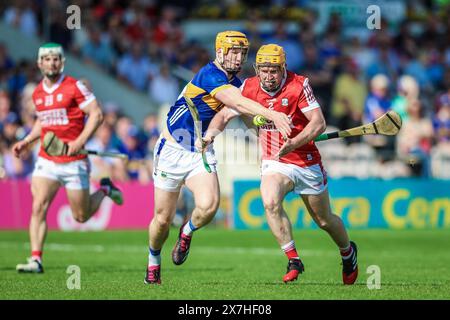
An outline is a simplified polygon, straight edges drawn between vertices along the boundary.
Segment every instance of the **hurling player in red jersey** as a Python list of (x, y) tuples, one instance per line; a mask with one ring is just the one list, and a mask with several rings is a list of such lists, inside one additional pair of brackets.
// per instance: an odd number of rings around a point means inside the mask
[(64, 62), (64, 55), (62, 47), (55, 43), (47, 43), (39, 48), (37, 64), (44, 78), (35, 89), (32, 96), (36, 110), (37, 118), (31, 132), (21, 141), (15, 144), (12, 149), (16, 157), (20, 157), (23, 151), (31, 144), (40, 138), (41, 143), (46, 132), (53, 131), (57, 137), (68, 144), (67, 154), (62, 156), (51, 156), (47, 154), (41, 144), (39, 154), (32, 177), (31, 188), (33, 198), (32, 211), (29, 229), (31, 248), (31, 256), (26, 264), (20, 264), (15, 268), (20, 272), (43, 273), (42, 254), (47, 230), (46, 215), (48, 209), (58, 190), (61, 185), (65, 187), (73, 217), (77, 221), (83, 223), (90, 219), (97, 210), (105, 196), (109, 196), (113, 201), (119, 205), (123, 203), (122, 194), (112, 183), (108, 178), (102, 179), (100, 189), (89, 195), (89, 163), (86, 155), (78, 154), (86, 142), (94, 133), (103, 120), (103, 115), (94, 95), (79, 81), (63, 74)]
[[(257, 54), (255, 66), (256, 76), (245, 80), (241, 88), (243, 96), (258, 102), (267, 108), (287, 114), (293, 125), (292, 132), (288, 139), (284, 140), (273, 123), (269, 122), (259, 128), (259, 138), (263, 153), (261, 169), (261, 182), (260, 189), (268, 223), (275, 237), (288, 259), (287, 273), (283, 277), (284, 282), (296, 280), (299, 274), (305, 270), (296, 248), (292, 233), (292, 225), (282, 206), (283, 200), (288, 192), (292, 191), (301, 196), (309, 213), (318, 226), (329, 234), (340, 250), (343, 264), (342, 276), (344, 284), (353, 284), (358, 276), (357, 257), (357, 248), (354, 242), (349, 239), (341, 218), (331, 212), (326, 173), (322, 166), (320, 153), (314, 143), (314, 139), (326, 130), (326, 123), (320, 107), (313, 94), (307, 78), (286, 70), (285, 54), (283, 48), (274, 44), (261, 46)], [(205, 142), (210, 143), (218, 132), (222, 131), (230, 119), (237, 116), (237, 112), (225, 107), (212, 121), (204, 138)]]

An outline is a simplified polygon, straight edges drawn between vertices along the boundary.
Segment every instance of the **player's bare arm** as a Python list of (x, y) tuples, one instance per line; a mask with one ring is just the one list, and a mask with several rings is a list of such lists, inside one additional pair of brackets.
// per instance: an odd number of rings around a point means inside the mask
[(41, 123), (39, 119), (37, 118), (30, 133), (22, 140), (18, 142), (13, 145), (12, 149), (14, 156), (19, 158), (22, 152), (31, 144), (35, 141), (40, 138), (41, 132)]
[(283, 146), (281, 148), (277, 156), (281, 157), (313, 140), (318, 136), (323, 133), (326, 129), (326, 124), (325, 119), (322, 112), (320, 108), (316, 108), (311, 110), (304, 113), (305, 117), (309, 120), (309, 122), (304, 129), (296, 136), (290, 139), (287, 139)]
[(215, 98), (217, 99), (229, 107), (239, 112), (244, 114), (257, 115), (261, 115), (270, 120), (274, 122), (275, 125), (283, 136), (287, 138), (292, 132), (290, 125), (291, 125), (291, 121), (286, 114), (270, 110), (264, 107), (258, 103), (246, 97), (242, 96), (241, 92), (238, 88), (230, 86), (216, 93)]
[(92, 136), (103, 121), (103, 113), (96, 100), (94, 100), (87, 105), (83, 108), (83, 112), (88, 115), (88, 119), (83, 130), (77, 139), (73, 141), (68, 142), (68, 151), (67, 153), (69, 156), (77, 154), (83, 147), (86, 143)]

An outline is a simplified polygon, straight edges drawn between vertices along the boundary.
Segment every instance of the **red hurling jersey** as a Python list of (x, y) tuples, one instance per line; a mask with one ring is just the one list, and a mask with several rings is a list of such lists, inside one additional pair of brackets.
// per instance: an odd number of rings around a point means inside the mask
[(95, 96), (79, 81), (71, 77), (62, 75), (56, 84), (49, 89), (42, 80), (33, 93), (32, 98), (36, 109), (36, 113), (42, 127), (41, 138), (41, 148), (39, 152), (39, 156), (59, 163), (65, 163), (86, 158), (86, 155), (66, 156), (51, 156), (46, 153), (42, 146), (43, 138), (47, 131), (53, 131), (58, 138), (65, 142), (73, 141), (80, 135), (84, 127), (85, 121), (85, 113), (81, 110), (90, 103), (95, 100)]
[[(247, 79), (242, 86), (242, 95), (256, 101), (266, 108), (287, 114), (292, 121), (292, 132), (289, 138), (297, 136), (305, 127), (309, 122), (304, 113), (316, 108), (321, 108), (313, 94), (307, 78), (288, 71), (287, 76), (283, 81), (279, 90), (273, 93), (269, 93), (261, 88), (258, 77), (252, 77)], [(259, 127), (259, 139), (262, 149), (262, 160), (276, 160), (285, 163), (293, 164), (301, 167), (305, 167), (321, 163), (321, 157), (319, 152), (313, 141), (312, 141), (277, 159), (275, 157), (284, 143), (282, 136), (272, 122), (268, 120), (268, 123)]]

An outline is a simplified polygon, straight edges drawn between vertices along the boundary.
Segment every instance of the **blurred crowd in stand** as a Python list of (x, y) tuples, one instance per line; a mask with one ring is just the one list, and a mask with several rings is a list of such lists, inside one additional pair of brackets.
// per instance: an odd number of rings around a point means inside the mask
[[(336, 141), (319, 145), (330, 177), (377, 177), (388, 178), (408, 176), (450, 178), (450, 36), (448, 32), (450, 24), (450, 6), (438, 6), (432, 1), (408, 1), (406, 17), (397, 28), (391, 28), (386, 20), (382, 19), (380, 29), (372, 31), (366, 39), (354, 36), (346, 36), (341, 15), (332, 13), (323, 32), (317, 33), (318, 13), (307, 8), (309, 1), (228, 1), (223, 6), (211, 1), (191, 1), (188, 9), (182, 1), (135, 0), (131, 1), (107, 0), (90, 1), (86, 0), (70, 1), (82, 9), (83, 28), (72, 31), (66, 28), (66, 6), (63, 1), (50, 0), (30, 1), (4, 1), (0, 6), (0, 20), (31, 37), (42, 36), (45, 40), (61, 43), (67, 52), (72, 53), (84, 62), (128, 85), (130, 89), (146, 93), (158, 105), (169, 105), (175, 101), (186, 79), (177, 78), (171, 71), (178, 68), (195, 72), (213, 58), (211, 49), (196, 41), (187, 41), (181, 25), (190, 19), (244, 19), (248, 22), (242, 30), (248, 35), (251, 45), (248, 63), (239, 77), (243, 78), (254, 75), (252, 65), (258, 46), (267, 43), (276, 43), (286, 48), (288, 69), (309, 77), (311, 86), (323, 109), (330, 130), (349, 128), (372, 121), (390, 109), (397, 111), (403, 119), (403, 128), (397, 137), (371, 136)], [(9, 178), (27, 178), (33, 170), (36, 148), (22, 159), (13, 158), (10, 149), (12, 144), (26, 135), (32, 127), (35, 117), (31, 94), (42, 77), (34, 61), (14, 59), (14, 55), (4, 43), (0, 43), (0, 166), (4, 167)], [(107, 174), (118, 181), (138, 180), (144, 184), (152, 180), (152, 152), (160, 131), (157, 111), (148, 115), (139, 126), (124, 114), (122, 107), (113, 101), (100, 101), (105, 113), (105, 121), (88, 144), (87, 148), (122, 152), (131, 156), (128, 164), (108, 158), (92, 157), (92, 175), (95, 180)], [(259, 25), (270, 20), (274, 28), (269, 32), (262, 32)], [(296, 32), (288, 31), (288, 22), (297, 24)], [(426, 15), (417, 15), (416, 8), (426, 11)], [(297, 4), (305, 6), (285, 8)]]

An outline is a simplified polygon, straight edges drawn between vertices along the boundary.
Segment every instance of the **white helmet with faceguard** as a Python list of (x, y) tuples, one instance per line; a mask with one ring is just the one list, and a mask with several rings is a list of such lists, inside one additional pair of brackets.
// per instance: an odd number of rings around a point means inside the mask
[(46, 43), (39, 48), (38, 55), (38, 63), (41, 63), (43, 58), (49, 55), (56, 55), (60, 57), (61, 61), (62, 62), (61, 67), (57, 73), (58, 74), (52, 75), (54, 74), (45, 75), (48, 76), (56, 76), (62, 73), (64, 69), (64, 62), (65, 60), (64, 51), (61, 45), (57, 43), (55, 43), (49, 42), (51, 43)]

